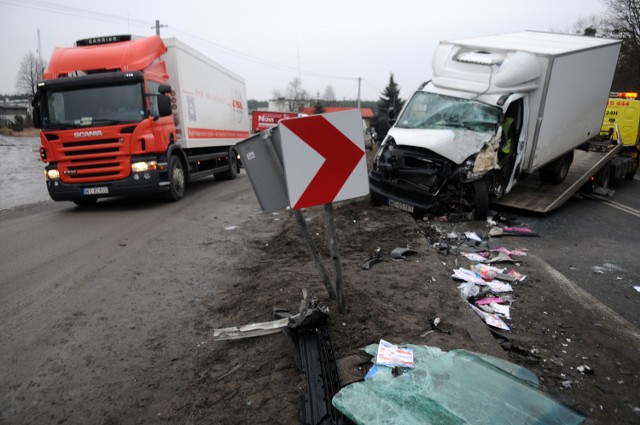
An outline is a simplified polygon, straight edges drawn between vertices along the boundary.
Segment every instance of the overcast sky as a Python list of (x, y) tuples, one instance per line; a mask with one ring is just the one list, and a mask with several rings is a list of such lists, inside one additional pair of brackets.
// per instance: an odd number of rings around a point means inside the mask
[(283, 93), (292, 78), (301, 78), (303, 87), (313, 96), (332, 86), (338, 99), (356, 99), (358, 94), (358, 77), (362, 77), (361, 100), (377, 100), (393, 72), (402, 97), (406, 99), (417, 86), (431, 77), (431, 58), (438, 41), (527, 30), (570, 32), (580, 18), (601, 14), (606, 10), (601, 0), (320, 0), (212, 0), (208, 1), (178, 0), (111, 0), (103, 2), (80, 0), (0, 0), (0, 50), (2, 58), (0, 66), (0, 94), (16, 93), (15, 83), (20, 61), (27, 52), (37, 52), (39, 29), (42, 55), (47, 61), (55, 47), (71, 47), (76, 40), (95, 36), (121, 34), (152, 35), (156, 18), (167, 27), (160, 30), (163, 37), (176, 37), (245, 78), (248, 99), (268, 100), (276, 89)]

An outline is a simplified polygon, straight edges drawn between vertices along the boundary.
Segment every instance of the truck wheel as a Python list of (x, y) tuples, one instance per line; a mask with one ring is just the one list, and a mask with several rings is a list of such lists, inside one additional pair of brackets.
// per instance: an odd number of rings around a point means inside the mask
[(214, 174), (215, 179), (232, 180), (236, 178), (237, 174), (238, 165), (237, 154), (234, 148), (230, 148), (228, 156), (229, 158), (228, 160), (229, 166), (227, 170), (223, 172)]
[(474, 212), (474, 218), (477, 220), (486, 220), (488, 214), (489, 204), (489, 198), (487, 185), (485, 180), (478, 180), (473, 183), (475, 211)]
[(172, 155), (169, 164), (169, 190), (166, 195), (166, 199), (172, 202), (179, 201), (184, 196), (186, 179), (183, 165), (180, 159), (177, 155)]
[(564, 181), (568, 174), (569, 169), (573, 160), (573, 152), (569, 152), (563, 156), (544, 166), (539, 172), (539, 176), (542, 181), (546, 183), (558, 184)]
[(625, 180), (630, 181), (632, 181), (634, 178), (638, 169), (640, 161), (640, 156), (638, 156), (637, 158), (636, 156), (635, 164), (632, 171), (630, 171), (624, 175)]
[(609, 187), (610, 181), (611, 171), (609, 166), (607, 163), (596, 175), (596, 182), (600, 187), (605, 188), (605, 189)]

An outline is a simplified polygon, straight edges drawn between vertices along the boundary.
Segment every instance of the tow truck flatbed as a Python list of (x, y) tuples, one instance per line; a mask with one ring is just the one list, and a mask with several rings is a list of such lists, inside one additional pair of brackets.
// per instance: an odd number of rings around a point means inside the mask
[(611, 150), (604, 152), (587, 152), (580, 150), (574, 150), (574, 159), (566, 178), (562, 183), (557, 184), (543, 183), (536, 174), (527, 175), (525, 179), (519, 181), (511, 192), (499, 199), (491, 199), (493, 204), (542, 213), (547, 213), (561, 206), (618, 153), (622, 150), (623, 146), (621, 143), (614, 146)]

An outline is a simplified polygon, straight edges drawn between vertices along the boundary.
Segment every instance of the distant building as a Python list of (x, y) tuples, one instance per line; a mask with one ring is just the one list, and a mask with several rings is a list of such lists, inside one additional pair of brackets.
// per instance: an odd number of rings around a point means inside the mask
[(14, 122), (16, 116), (22, 116), (25, 120), (30, 117), (30, 110), (28, 102), (24, 101), (6, 101), (4, 102), (0, 102), (0, 127), (7, 127), (10, 122)]

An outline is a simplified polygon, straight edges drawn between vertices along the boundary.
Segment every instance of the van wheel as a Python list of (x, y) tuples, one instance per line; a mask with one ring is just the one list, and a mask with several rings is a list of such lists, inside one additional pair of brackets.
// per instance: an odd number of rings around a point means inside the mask
[(487, 185), (485, 179), (475, 181), (473, 185), (475, 210), (474, 211), (474, 218), (477, 220), (486, 220), (488, 214), (489, 204), (489, 198)]
[(558, 184), (564, 181), (568, 174), (569, 169), (573, 160), (573, 152), (570, 152), (544, 166), (539, 172), (539, 176), (542, 181), (546, 183)]
[(186, 181), (183, 164), (177, 155), (172, 155), (169, 164), (169, 190), (166, 195), (166, 199), (172, 202), (177, 202), (184, 197)]
[(217, 180), (232, 180), (236, 178), (238, 169), (238, 165), (237, 154), (234, 148), (230, 148), (228, 155), (228, 164), (229, 166), (227, 170), (223, 172), (214, 174), (214, 178)]

